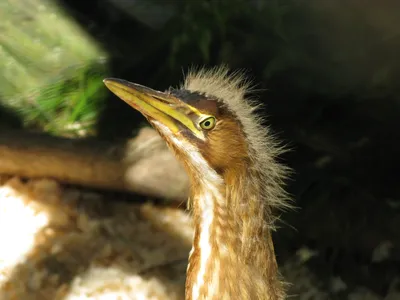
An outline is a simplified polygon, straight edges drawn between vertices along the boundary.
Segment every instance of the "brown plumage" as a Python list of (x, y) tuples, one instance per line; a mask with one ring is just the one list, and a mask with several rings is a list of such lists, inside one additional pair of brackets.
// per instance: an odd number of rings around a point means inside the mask
[(282, 150), (271, 136), (267, 128), (263, 127), (254, 112), (257, 106), (244, 98), (249, 86), (240, 74), (229, 75), (226, 68), (215, 69), (190, 72), (181, 88), (171, 89), (165, 93), (160, 93), (138, 85), (115, 79), (105, 79), (106, 85), (118, 96), (132, 106), (142, 112), (174, 151), (177, 157), (184, 165), (191, 179), (191, 189), (190, 204), (195, 226), (195, 234), (189, 260), (186, 284), (186, 299), (284, 299), (284, 289), (278, 272), (271, 235), (274, 221), (273, 213), (275, 209), (288, 206), (286, 201), (286, 194), (282, 188), (282, 183), (287, 169), (276, 162), (276, 157)]

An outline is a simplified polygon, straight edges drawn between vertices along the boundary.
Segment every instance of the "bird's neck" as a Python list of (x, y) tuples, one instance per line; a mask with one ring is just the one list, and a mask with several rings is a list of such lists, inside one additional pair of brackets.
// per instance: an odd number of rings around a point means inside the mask
[(282, 285), (279, 278), (268, 218), (268, 208), (260, 195), (261, 189), (259, 185), (260, 179), (246, 165), (242, 168), (226, 172), (222, 175), (215, 175), (192, 181), (192, 206), (195, 228), (195, 233), (193, 247), (190, 254), (186, 287), (186, 299), (190, 300), (205, 299), (283, 299)]

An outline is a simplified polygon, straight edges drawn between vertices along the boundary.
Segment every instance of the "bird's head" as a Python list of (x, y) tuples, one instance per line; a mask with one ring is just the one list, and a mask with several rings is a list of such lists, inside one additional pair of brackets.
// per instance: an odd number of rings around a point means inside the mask
[(267, 198), (268, 204), (272, 207), (287, 207), (286, 196), (281, 185), (286, 175), (287, 169), (276, 161), (276, 157), (283, 151), (282, 147), (275, 141), (268, 128), (262, 125), (260, 119), (253, 111), (259, 106), (245, 99), (248, 91), (248, 84), (240, 73), (229, 74), (228, 69), (222, 67), (213, 69), (189, 73), (180, 89), (171, 89), (166, 92), (159, 92), (143, 86), (118, 79), (104, 79), (106, 86), (115, 94), (131, 106), (141, 112), (175, 152), (178, 158), (185, 166), (192, 179), (201, 179), (210, 174), (211, 183), (221, 179), (231, 186), (237, 186), (232, 182), (239, 180), (240, 184), (259, 184), (259, 193), (261, 198)]
[(104, 79), (107, 87), (117, 96), (142, 113), (166, 141), (175, 151), (178, 157), (185, 165), (192, 166), (203, 165), (205, 160), (211, 168), (219, 173), (224, 172), (229, 168), (234, 168), (248, 159), (248, 151), (243, 126), (235, 114), (223, 100), (214, 94), (210, 94), (201, 90), (194, 90), (187, 86), (179, 89), (171, 89), (166, 92), (159, 92), (144, 86), (119, 79)]

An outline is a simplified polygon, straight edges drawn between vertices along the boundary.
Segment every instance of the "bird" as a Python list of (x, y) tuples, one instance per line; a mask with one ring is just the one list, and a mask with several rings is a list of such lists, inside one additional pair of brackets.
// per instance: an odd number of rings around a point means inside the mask
[(191, 186), (188, 207), (193, 218), (194, 232), (192, 248), (189, 254), (185, 287), (185, 300), (255, 299), (278, 300), (286, 298), (286, 285), (278, 269), (271, 233), (276, 229), (277, 211), (290, 207), (290, 201), (285, 190), (285, 180), (290, 170), (277, 159), (285, 149), (259, 115), (258, 111), (261, 104), (255, 99), (248, 96), (252, 90), (251, 83), (241, 71), (233, 72), (226, 66), (210, 68), (190, 69), (182, 84), (176, 88), (170, 88), (163, 92), (154, 90), (148, 87), (117, 78), (105, 78), (104, 83), (111, 92), (141, 113), (162, 137), (184, 167), (190, 179)]

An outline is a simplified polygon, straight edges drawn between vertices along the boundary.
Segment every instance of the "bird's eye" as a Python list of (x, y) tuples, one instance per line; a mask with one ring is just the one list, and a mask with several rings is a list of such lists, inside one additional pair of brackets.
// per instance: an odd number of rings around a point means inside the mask
[(209, 117), (200, 122), (200, 127), (205, 130), (210, 130), (214, 128), (215, 126), (216, 121), (214, 117)]

